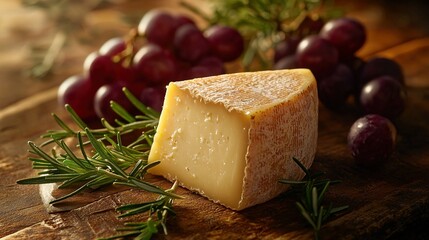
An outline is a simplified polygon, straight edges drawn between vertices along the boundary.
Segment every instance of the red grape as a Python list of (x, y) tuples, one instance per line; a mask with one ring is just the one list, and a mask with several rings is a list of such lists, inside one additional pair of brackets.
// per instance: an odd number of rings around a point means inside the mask
[(367, 83), (362, 89), (360, 96), (360, 105), (365, 113), (372, 113), (381, 115), (391, 119), (398, 117), (405, 109), (405, 104), (406, 94), (404, 89), (402, 85), (396, 80), (389, 76), (381, 76)]
[(333, 109), (337, 109), (343, 106), (350, 95), (353, 91), (354, 87), (354, 77), (352, 72), (349, 67), (343, 64), (339, 64), (331, 75), (320, 79), (318, 83), (318, 90), (319, 98), (322, 103), (329, 108)]
[(332, 43), (337, 49), (341, 57), (350, 57), (359, 49), (364, 45), (366, 38), (366, 34), (364, 26), (356, 20), (349, 18), (337, 18), (339, 19), (334, 19), (326, 23), (323, 27), (320, 32), (320, 36)]
[(274, 64), (273, 69), (277, 69), (275, 70), (282, 69), (291, 69), (298, 68), (298, 64), (295, 55), (288, 55), (290, 56), (286, 56), (279, 60)]
[(379, 166), (388, 161), (392, 154), (393, 153), (396, 141), (396, 134), (397, 134), (395, 126), (388, 119), (376, 114), (370, 114), (356, 120), (354, 124), (352, 125), (348, 134), (348, 146), (356, 163), (359, 165), (367, 167), (372, 167)]
[(215, 57), (208, 57), (203, 59), (189, 69), (187, 71), (185, 74), (184, 79), (190, 79), (202, 77), (213, 76), (223, 74), (225, 73), (225, 69), (222, 61), (219, 59)]
[(169, 53), (158, 46), (153, 44), (147, 44), (138, 51), (134, 57), (133, 62), (134, 68), (138, 77), (142, 78), (146, 82), (151, 85), (164, 85), (170, 81), (175, 80), (177, 70), (175, 61), (173, 57)]
[(166, 89), (165, 87), (159, 87), (153, 88), (149, 87), (142, 90), (139, 98), (142, 103), (151, 108), (159, 112), (161, 112), (164, 100)]
[(98, 89), (95, 95), (94, 102), (94, 108), (96, 113), (98, 117), (106, 119), (109, 123), (114, 123), (114, 119), (119, 119), (119, 117), (113, 110), (110, 106), (110, 101), (115, 101), (125, 109), (131, 113), (136, 111), (130, 101), (126, 97), (122, 90), (122, 86), (118, 84), (114, 83), (115, 84), (107, 84), (103, 86)]
[(75, 75), (68, 78), (59, 86), (58, 93), (58, 101), (60, 105), (64, 106), (65, 104), (69, 104), (79, 116), (85, 121), (91, 121), (96, 117), (93, 106), (94, 98), (97, 88), (93, 86), (88, 78), (84, 76), (79, 75)]
[(209, 42), (212, 50), (215, 55), (223, 61), (226, 62), (232, 61), (238, 58), (242, 53), (244, 49), (244, 40), (241, 34), (235, 29), (230, 27), (218, 25), (214, 25), (205, 31), (205, 36)]
[(191, 24), (187, 24), (178, 28), (174, 37), (174, 47), (179, 58), (188, 61), (195, 62), (208, 55), (210, 51), (210, 46), (208, 40), (204, 37), (202, 33), (195, 25)]
[(375, 78), (385, 75), (391, 76), (402, 84), (404, 84), (404, 78), (402, 70), (399, 64), (392, 60), (387, 58), (381, 57), (376, 57), (367, 61), (362, 68), (360, 73), (358, 86), (361, 87), (367, 83)]
[(194, 21), (192, 19), (185, 15), (177, 15), (175, 16), (174, 17), (176, 22), (175, 25), (176, 29), (184, 25), (189, 24), (196, 25)]
[(295, 54), (297, 46), (301, 40), (301, 38), (297, 36), (292, 36), (279, 43), (275, 46), (274, 53), (274, 62), (276, 63), (281, 59), (287, 56), (289, 56)]
[(100, 47), (99, 52), (100, 55), (107, 55), (111, 57), (113, 57), (126, 49), (126, 43), (123, 38), (121, 38), (117, 37), (119, 38), (114, 38), (110, 39), (107, 41)]
[(149, 42), (154, 43), (163, 47), (166, 47), (170, 45), (176, 30), (176, 19), (169, 13), (158, 9), (154, 9), (146, 13), (141, 20), (138, 26), (138, 31), (139, 35), (145, 36)]
[(316, 35), (312, 35), (303, 39), (299, 44), (296, 53), (297, 60), (298, 64), (302, 67), (309, 68), (317, 77), (330, 75), (335, 68), (337, 64), (338, 60), (338, 53), (334, 46), (326, 40)]
[(115, 65), (110, 56), (105, 55), (101, 55), (97, 53), (91, 53), (86, 59), (84, 63), (84, 72), (85, 68), (88, 75), (90, 80), (94, 86), (99, 87), (105, 84), (110, 83), (114, 81), (115, 73)]

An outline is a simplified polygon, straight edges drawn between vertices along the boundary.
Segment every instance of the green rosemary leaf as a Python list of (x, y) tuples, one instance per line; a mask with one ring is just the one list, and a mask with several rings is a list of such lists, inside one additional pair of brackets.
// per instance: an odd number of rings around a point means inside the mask
[(318, 215), (318, 211), (319, 207), (318, 198), (317, 188), (316, 187), (312, 187), (311, 198), (313, 213), (316, 218)]
[(63, 181), (61, 185), (58, 186), (58, 188), (64, 188), (69, 187), (69, 186), (77, 183), (80, 182), (94, 178), (94, 173), (95, 175), (96, 170), (92, 171), (91, 171), (81, 174), (75, 176), (75, 177), (67, 179), (68, 180)]
[[(58, 202), (62, 201), (75, 195), (79, 193), (88, 188), (86, 184), (84, 185), (83, 185), (70, 193), (62, 196), (58, 198), (51, 201), (50, 204), (54, 204)], [(94, 181), (93, 179), (92, 181)]]
[(128, 174), (124, 172), (119, 166), (109, 159), (105, 159), (105, 161), (112, 171), (123, 178), (123, 179), (127, 179)]
[(110, 156), (109, 152), (101, 141), (96, 139), (92, 132), (91, 132), (89, 128), (85, 128), (85, 132), (91, 144), (94, 148), (97, 153), (104, 159), (106, 159), (110, 158)]
[(70, 115), (74, 121), (80, 128), (81, 129), (83, 130), (89, 127), (83, 122), (83, 121), (77, 114), (69, 104), (67, 104), (66, 103), (65, 108)]
[(154, 207), (153, 204), (146, 204), (139, 207), (133, 208), (128, 210), (124, 213), (118, 216), (118, 218), (122, 218), (138, 214), (149, 211), (150, 210)]
[(69, 169), (65, 167), (59, 162), (58, 161), (47, 154), (33, 143), (33, 142), (29, 141), (28, 144), (35, 154), (39, 155), (41, 157), (58, 169), (67, 172), (69, 171)]
[(68, 134), (74, 134), (74, 131), (63, 121), (55, 114), (52, 114), (53, 117), (57, 124)]
[(154, 167), (159, 164), (160, 164), (160, 161), (154, 161), (156, 162), (149, 163), (141, 167), (142, 168), (138, 171), (139, 173), (139, 175), (145, 175), (149, 169)]
[(146, 116), (151, 118), (149, 119), (159, 119), (159, 116), (160, 114), (154, 110), (146, 106), (131, 93), (127, 88), (123, 88), (123, 91), (128, 100), (140, 111)]
[(330, 212), (332, 214), (334, 214), (341, 211), (348, 209), (349, 207), (348, 205), (344, 205), (344, 206), (332, 208)]
[(129, 123), (134, 122), (136, 121), (134, 117), (120, 105), (114, 101), (111, 101), (110, 104), (111, 107), (114, 112), (118, 114), (118, 115)]
[(305, 175), (306, 177), (307, 175), (307, 177), (311, 175), (309, 171), (297, 158), (294, 157), (292, 158), (295, 163), (300, 167), (300, 169), (304, 171)]
[(299, 209), (301, 214), (314, 229), (316, 229), (316, 225), (313, 220), (311, 216), (309, 214), (306, 209), (300, 202), (296, 202), (296, 204), (298, 208)]
[(28, 185), (29, 184), (44, 184), (51, 183), (55, 183), (58, 181), (51, 181), (47, 180), (45, 176), (38, 176), (40, 177), (35, 177), (31, 178), (23, 179), (17, 181), (18, 184)]
[(327, 181), (324, 185), (319, 195), (318, 200), (319, 202), (322, 201), (327, 190), (330, 185), (330, 181)]
[[(61, 147), (66, 153), (70, 160), (71, 160), (78, 166), (82, 169), (84, 170), (87, 169), (86, 165), (82, 163), (81, 159), (79, 159), (67, 145), (63, 140), (61, 140), (57, 142), (57, 145)], [(81, 169), (76, 169), (79, 170)]]
[(84, 148), (84, 145), (81, 132), (78, 132), (77, 134), (78, 144), (79, 148), (84, 160), (87, 163), (88, 167), (86, 168), (91, 168), (91, 169), (95, 168), (95, 167), (88, 158), (88, 157)]
[(300, 181), (292, 180), (282, 179), (278, 181), (281, 182), (279, 183), (294, 185), (302, 185), (306, 184), (306, 181)]

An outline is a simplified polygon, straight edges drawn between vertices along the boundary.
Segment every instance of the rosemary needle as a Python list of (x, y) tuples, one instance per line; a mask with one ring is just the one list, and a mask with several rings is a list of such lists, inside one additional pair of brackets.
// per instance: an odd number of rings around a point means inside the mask
[(294, 162), (304, 171), (305, 175), (302, 181), (287, 180), (285, 179), (279, 180), (280, 183), (286, 184), (290, 184), (292, 187), (291, 191), (296, 193), (299, 200), (295, 202), (300, 213), (303, 217), (314, 230), (315, 239), (319, 239), (320, 230), (323, 225), (331, 215), (344, 210), (349, 206), (333, 207), (331, 203), (328, 208), (322, 205), (324, 198), (329, 186), (334, 183), (339, 183), (340, 181), (336, 180), (320, 179), (321, 174), (311, 174), (309, 170), (297, 159), (293, 158)]

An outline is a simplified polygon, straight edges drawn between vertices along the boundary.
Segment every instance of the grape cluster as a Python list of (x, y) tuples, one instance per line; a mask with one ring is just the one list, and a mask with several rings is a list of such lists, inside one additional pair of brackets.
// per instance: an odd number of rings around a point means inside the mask
[(111, 100), (116, 102), (133, 114), (135, 110), (122, 92), (122, 88), (126, 87), (146, 105), (160, 112), (165, 94), (165, 87), (169, 82), (221, 74), (225, 73), (225, 63), (236, 60), (242, 53), (244, 48), (244, 41), (242, 36), (236, 29), (221, 25), (213, 25), (203, 31), (199, 29), (195, 22), (186, 15), (175, 15), (159, 9), (155, 9), (146, 13), (142, 18), (137, 28), (131, 31), (128, 39), (120, 37), (111, 39), (106, 42), (96, 51), (88, 55), (84, 61), (82, 73), (68, 78), (60, 86), (58, 93), (58, 100), (61, 105), (69, 104), (83, 120), (88, 121), (95, 119), (104, 118), (110, 122), (117, 118), (110, 106)]
[(335, 110), (342, 109), (352, 95), (357, 107), (364, 116), (356, 121), (350, 130), (348, 138), (349, 147), (357, 163), (367, 166), (374, 165), (384, 162), (393, 151), (393, 143), (396, 138), (396, 130), (391, 121), (397, 118), (404, 111), (406, 97), (403, 74), (400, 65), (389, 58), (377, 57), (364, 61), (356, 56), (356, 51), (362, 47), (366, 40), (366, 32), (363, 24), (352, 18), (343, 17), (331, 20), (323, 24), (317, 33), (306, 35), (295, 35), (287, 38), (275, 47), (274, 62), (274, 69), (293, 68), (309, 68), (315, 76), (318, 83), (319, 100), (329, 109)]

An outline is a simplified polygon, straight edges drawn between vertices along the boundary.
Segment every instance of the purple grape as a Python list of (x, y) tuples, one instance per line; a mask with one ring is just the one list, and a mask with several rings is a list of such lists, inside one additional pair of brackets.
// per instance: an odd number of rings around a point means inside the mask
[(318, 82), (318, 92), (320, 101), (326, 106), (331, 109), (338, 109), (343, 106), (348, 98), (352, 94), (354, 87), (354, 77), (353, 73), (350, 68), (343, 64), (339, 64), (331, 75), (320, 79)]
[(273, 69), (277, 70), (282, 69), (292, 69), (297, 68), (299, 67), (297, 62), (296, 57), (295, 55), (288, 55), (290, 56), (286, 56), (279, 60), (273, 65)]
[(69, 104), (79, 116), (85, 121), (90, 121), (96, 118), (93, 105), (95, 95), (97, 88), (93, 86), (88, 78), (84, 76), (79, 75), (75, 75), (66, 79), (59, 87), (57, 95), (58, 103), (62, 106)]
[(379, 166), (388, 161), (394, 151), (396, 140), (396, 129), (390, 120), (382, 116), (374, 114), (370, 114), (356, 120), (354, 124), (352, 125), (348, 134), (348, 146), (355, 161), (359, 165), (366, 167), (374, 167)]
[(132, 104), (126, 97), (122, 90), (123, 86), (119, 84), (113, 83), (115, 84), (107, 84), (103, 86), (98, 89), (95, 95), (94, 102), (94, 108), (95, 112), (99, 118), (104, 118), (110, 123), (114, 123), (114, 119), (118, 119), (122, 120), (112, 109), (110, 106), (110, 101), (115, 101), (124, 108), (131, 113), (135, 111)]
[(88, 55), (84, 62), (84, 72), (88, 75), (90, 80), (94, 86), (98, 88), (105, 84), (112, 83), (115, 79), (115, 64), (112, 60), (110, 56), (106, 55), (101, 55), (95, 52)]
[(111, 57), (113, 57), (119, 54), (125, 50), (126, 48), (126, 43), (124, 39), (119, 37), (118, 38), (114, 38), (110, 39), (107, 41), (100, 47), (99, 52), (100, 55), (107, 55)]
[(242, 53), (244, 49), (244, 40), (241, 34), (235, 29), (230, 27), (218, 25), (214, 25), (205, 31), (205, 36), (210, 44), (210, 46), (214, 54), (223, 61), (226, 62), (232, 61), (238, 58)]
[(358, 87), (362, 87), (368, 82), (376, 78), (381, 76), (386, 75), (390, 76), (398, 81), (402, 84), (404, 84), (404, 76), (400, 65), (393, 60), (386, 58), (380, 57), (376, 57), (367, 61), (362, 68), (359, 78)]
[(337, 49), (341, 58), (348, 57), (352, 56), (355, 52), (363, 46), (366, 40), (366, 34), (364, 26), (356, 20), (349, 18), (338, 18), (330, 21), (326, 23), (323, 27), (320, 32), (320, 36), (332, 43)]
[(190, 79), (203, 77), (212, 76), (223, 74), (225, 73), (225, 69), (222, 61), (219, 59), (215, 57), (207, 57), (198, 62), (197, 64), (189, 68), (185, 74), (184, 79)]
[(298, 45), (301, 40), (301, 38), (297, 36), (292, 36), (282, 41), (275, 46), (274, 53), (274, 62), (276, 63), (283, 58), (287, 56), (289, 56), (295, 54), (296, 50)]
[(189, 24), (196, 25), (194, 21), (190, 18), (187, 16), (179, 14), (179, 15), (174, 16), (175, 20), (175, 26), (176, 30), (180, 27), (184, 25)]
[(319, 36), (315, 35), (311, 35), (303, 39), (299, 44), (297, 48), (296, 54), (298, 65), (302, 67), (309, 68), (316, 76), (316, 78), (329, 75), (331, 73), (332, 73), (336, 66), (338, 61), (338, 53), (334, 46), (324, 39)]
[(153, 44), (147, 44), (138, 51), (134, 57), (133, 62), (134, 68), (138, 78), (142, 79), (146, 82), (151, 85), (164, 85), (170, 81), (175, 80), (177, 71), (176, 66), (175, 60), (169, 53), (158, 46)]
[(158, 9), (154, 9), (146, 13), (141, 20), (138, 26), (138, 31), (139, 35), (145, 36), (148, 41), (156, 44), (160, 46), (165, 47), (170, 46), (176, 30), (176, 19), (169, 13)]
[(151, 108), (159, 112), (161, 112), (164, 100), (166, 89), (165, 87), (159, 87), (153, 88), (149, 87), (142, 90), (139, 98), (142, 103)]
[(404, 87), (396, 80), (389, 76), (381, 76), (371, 81), (364, 85), (361, 92), (360, 97), (360, 105), (365, 113), (369, 113), (378, 114), (384, 116), (388, 118), (393, 119), (397, 117), (404, 111), (405, 107), (406, 95)]
[(186, 61), (195, 62), (201, 59), (209, 54), (210, 50), (210, 45), (207, 39), (203, 35), (201, 31), (193, 24), (187, 24), (178, 28), (174, 37), (173, 45), (178, 57)]

